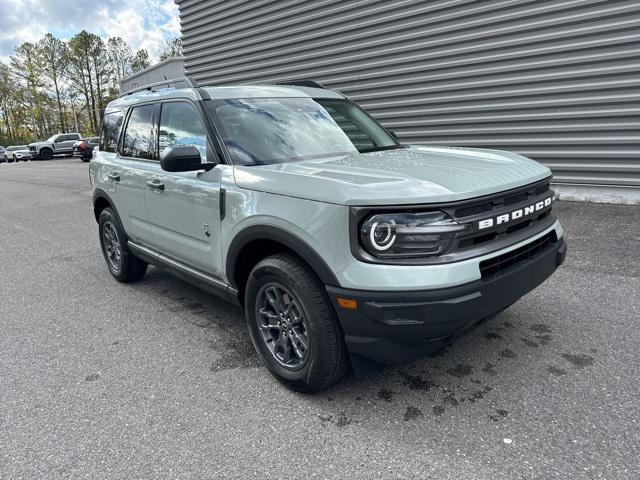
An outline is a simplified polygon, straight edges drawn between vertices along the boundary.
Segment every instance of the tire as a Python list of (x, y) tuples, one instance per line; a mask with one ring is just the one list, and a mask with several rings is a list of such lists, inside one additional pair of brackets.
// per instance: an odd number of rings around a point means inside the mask
[(48, 148), (44, 148), (40, 150), (38, 157), (43, 160), (51, 160), (53, 157), (53, 151)]
[[(281, 382), (293, 390), (303, 392), (316, 392), (333, 384), (343, 377), (348, 365), (347, 354), (335, 313), (327, 298), (323, 284), (309, 268), (297, 257), (291, 254), (278, 254), (266, 258), (257, 264), (249, 275), (245, 293), (245, 312), (248, 329), (255, 348), (272, 374)], [(290, 361), (286, 361), (288, 341)], [(274, 294), (274, 289), (280, 289), (280, 296)], [(278, 311), (285, 312), (283, 316), (275, 315)]]
[(111, 208), (106, 207), (100, 214), (99, 219), (99, 235), (102, 252), (110, 272), (116, 280), (122, 283), (131, 283), (140, 280), (145, 275), (148, 264), (134, 256), (129, 250), (127, 244), (128, 239), (117, 217)]
[(90, 157), (83, 157), (81, 158), (83, 162), (87, 163), (90, 162)]

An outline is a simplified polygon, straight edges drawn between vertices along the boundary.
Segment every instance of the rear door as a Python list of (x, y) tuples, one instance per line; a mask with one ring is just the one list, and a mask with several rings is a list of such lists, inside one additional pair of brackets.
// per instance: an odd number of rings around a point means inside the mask
[[(154, 163), (150, 171), (149, 187), (146, 191), (146, 201), (150, 222), (153, 224), (151, 246), (173, 258), (199, 270), (214, 276), (219, 276), (221, 259), (220, 248), (220, 193), (221, 169), (217, 168), (207, 171), (174, 173), (163, 171), (158, 163)], [(207, 155), (213, 156), (213, 151), (208, 144), (207, 135), (199, 106), (189, 101), (180, 100), (163, 102), (159, 108), (158, 152), (171, 145), (195, 145), (200, 151), (202, 162), (207, 162)]]
[(157, 162), (156, 158), (154, 121), (156, 105), (151, 103), (130, 107), (126, 116), (126, 121), (120, 142), (118, 152), (111, 165), (109, 174), (114, 187), (117, 191), (117, 209), (126, 232), (132, 240), (145, 243), (151, 239), (151, 227), (146, 206), (145, 195), (150, 172)]
[(69, 134), (65, 135), (61, 135), (56, 143), (56, 151), (61, 153), (72, 152), (73, 150), (73, 145), (80, 137), (76, 134)]

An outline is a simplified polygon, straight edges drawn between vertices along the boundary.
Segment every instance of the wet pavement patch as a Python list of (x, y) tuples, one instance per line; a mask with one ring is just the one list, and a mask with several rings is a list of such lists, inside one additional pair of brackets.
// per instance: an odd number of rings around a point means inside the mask
[(587, 355), (577, 354), (569, 354), (565, 353), (561, 355), (561, 356), (572, 364), (579, 369), (589, 366), (593, 365), (594, 361), (593, 357)]
[(97, 374), (91, 374), (85, 377), (85, 381), (87, 382), (91, 382), (97, 380), (100, 376), (100, 375), (96, 373)]
[(491, 339), (503, 339), (503, 337), (499, 334), (495, 332), (484, 332), (483, 334), (484, 338)]
[(497, 371), (495, 370), (494, 365), (489, 362), (486, 362), (485, 366), (483, 367), (482, 371), (492, 376), (493, 376), (497, 375)]
[(440, 416), (445, 413), (445, 409), (444, 407), (440, 405), (437, 405), (433, 407), (433, 412), (436, 416)]
[(537, 335), (536, 338), (539, 342), (541, 345), (545, 345), (549, 344), (552, 339), (552, 336), (547, 334), (543, 334), (545, 335)]
[(404, 420), (405, 422), (423, 416), (423, 414), (419, 408), (412, 406), (407, 406), (404, 415)]
[(220, 349), (214, 347), (215, 350), (219, 350), (221, 357), (212, 363), (210, 370), (216, 372), (239, 368), (245, 369), (250, 368), (256, 368), (262, 365), (251, 342), (248, 340), (243, 341), (224, 343)]
[(535, 324), (531, 326), (530, 327), (531, 330), (537, 333), (551, 333), (552, 331), (550, 327), (548, 325), (544, 324)]
[(459, 378), (465, 377), (470, 375), (473, 373), (473, 369), (470, 365), (457, 364), (457, 365), (446, 370), (447, 374)]
[(547, 369), (547, 371), (553, 375), (558, 376), (564, 375), (567, 373), (566, 370), (553, 366), (549, 366)]
[(450, 394), (443, 398), (443, 403), (450, 406), (457, 407), (460, 403), (460, 401), (452, 394)]
[(507, 358), (516, 358), (517, 356), (513, 351), (508, 349), (505, 349), (500, 352), (500, 354), (501, 356)]
[(526, 345), (533, 348), (538, 347), (539, 345), (538, 343), (523, 337), (522, 339), (521, 337), (522, 342)]
[(426, 380), (421, 377), (417, 375), (412, 375), (402, 372), (399, 373), (403, 378), (403, 385), (407, 386), (411, 390), (429, 391), (433, 387), (437, 386), (434, 382), (430, 380)]
[(391, 402), (393, 400), (393, 396), (394, 392), (388, 389), (380, 389), (377, 394), (378, 397), (387, 402)]

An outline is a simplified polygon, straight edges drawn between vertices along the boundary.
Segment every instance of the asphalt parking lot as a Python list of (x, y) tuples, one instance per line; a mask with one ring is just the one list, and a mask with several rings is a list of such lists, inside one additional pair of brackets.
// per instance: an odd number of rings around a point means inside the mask
[(550, 280), (489, 323), (471, 333), (439, 355), (361, 379), (351, 376), (328, 391), (310, 397), (287, 391), (262, 368), (245, 331), (241, 311), (155, 268), (138, 285), (120, 285), (110, 277), (100, 252), (86, 164), (75, 158), (51, 161), (0, 165), (0, 479), (117, 478), (282, 478), (551, 479), (638, 479), (640, 460), (640, 207), (558, 202), (556, 211), (563, 222), (569, 247), (568, 261)]

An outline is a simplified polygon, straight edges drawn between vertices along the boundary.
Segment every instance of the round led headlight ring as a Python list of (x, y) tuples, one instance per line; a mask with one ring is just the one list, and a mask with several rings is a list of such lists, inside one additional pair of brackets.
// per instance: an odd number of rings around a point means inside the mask
[(369, 239), (372, 246), (379, 251), (384, 251), (390, 248), (394, 243), (396, 239), (395, 228), (395, 222), (390, 222), (384, 221), (382, 222), (374, 222), (370, 229)]

